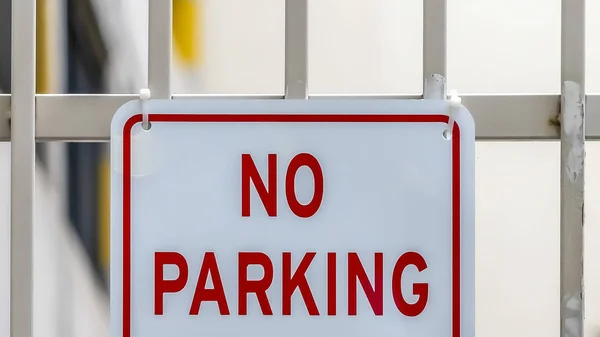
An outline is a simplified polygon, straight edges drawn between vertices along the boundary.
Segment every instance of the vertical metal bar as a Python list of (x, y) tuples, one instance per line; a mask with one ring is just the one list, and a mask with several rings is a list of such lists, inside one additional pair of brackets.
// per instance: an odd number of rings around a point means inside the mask
[(424, 78), (423, 99), (446, 99), (446, 80), (442, 75), (438, 74), (433, 74)]
[(33, 232), (34, 210), (35, 156), (35, 107), (36, 31), (36, 0), (12, 0), (12, 58), (11, 79), (12, 83), (11, 112), (11, 249), (10, 266), (11, 278), (10, 311), (11, 337), (31, 337), (33, 329)]
[(307, 99), (308, 85), (307, 79), (308, 75), (308, 0), (286, 0), (285, 5), (285, 97), (295, 99)]
[(561, 126), (561, 200), (560, 242), (561, 246), (560, 257), (560, 337), (582, 337), (584, 329), (584, 276), (583, 264), (584, 246), (584, 196), (585, 134), (585, 0), (562, 0), (561, 33), (561, 67), (562, 93), (560, 118)]
[[(438, 74), (443, 80), (447, 75), (446, 29), (447, 15), (447, 7), (446, 0), (423, 0), (423, 70), (424, 86), (423, 91), (425, 96), (429, 95), (434, 93), (439, 96), (439, 81)], [(443, 91), (442, 95), (445, 95), (445, 81), (444, 79)], [(427, 97), (425, 98), (445, 98), (443, 97)], [(431, 86), (432, 84), (436, 89), (432, 91)]]
[(152, 98), (171, 99), (171, 68), (172, 46), (172, 1), (160, 0), (149, 0), (148, 33), (148, 83)]
[(573, 81), (579, 84), (582, 96), (585, 92), (585, 0), (562, 0), (561, 29), (561, 81)]
[(560, 285), (561, 305), (560, 309), (561, 325), (561, 337), (583, 337), (584, 296), (583, 289), (583, 252), (584, 201), (585, 129), (585, 116), (580, 87), (576, 82), (566, 81), (563, 86), (561, 103), (562, 107), (561, 116), (561, 220), (560, 243), (561, 247), (560, 256)]

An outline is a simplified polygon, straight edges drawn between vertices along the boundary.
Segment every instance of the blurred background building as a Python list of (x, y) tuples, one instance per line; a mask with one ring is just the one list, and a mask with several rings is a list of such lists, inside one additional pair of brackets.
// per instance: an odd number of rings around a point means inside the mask
[[(35, 333), (39, 336), (61, 337), (78, 336), (108, 336), (109, 208), (109, 165), (108, 143), (60, 143), (37, 143), (38, 172), (36, 184), (37, 202), (34, 257), (35, 265)], [(37, 0), (37, 92), (41, 94), (70, 93), (74, 94), (125, 93), (137, 92), (146, 85), (146, 72), (147, 0)], [(198, 88), (194, 75), (200, 61), (200, 34), (201, 0), (173, 0), (174, 68), (181, 68), (180, 74), (187, 74), (187, 81), (173, 81), (192, 91)], [(9, 336), (8, 298), (9, 290), (8, 264), (9, 242), (9, 200), (10, 144), (4, 142), (0, 147), (2, 182), (0, 241), (0, 337)], [(0, 92), (9, 93), (11, 85), (11, 0), (0, 0)]]
[[(136, 0), (37, 0), (38, 7), (37, 20), (37, 91), (44, 94), (61, 93), (81, 94), (122, 93), (135, 92), (146, 86), (145, 67), (147, 60), (143, 38), (146, 29), (144, 13), (147, 9), (147, 2)], [(107, 285), (109, 254), (109, 197), (108, 184), (109, 174), (108, 145), (101, 143), (39, 143), (37, 153), (41, 166), (45, 168), (64, 196), (69, 221), (79, 238), (97, 278)], [(200, 0), (173, 0), (174, 66), (179, 66), (193, 72), (199, 61), (199, 32)], [(3, 64), (8, 65), (2, 84), (2, 91), (10, 92), (10, 29), (1, 32), (8, 37), (3, 48)], [(194, 81), (188, 81), (187, 90), (197, 88)], [(10, 23), (10, 9), (3, 13)], [(10, 7), (10, 0), (2, 0), (4, 6)]]
[[(477, 337), (501, 337), (517, 334), (530, 337), (559, 336), (559, 146), (558, 142), (531, 142), (478, 142), (477, 147), (477, 231), (476, 235), (477, 305)], [(35, 335), (41, 337), (108, 337), (109, 207), (109, 175), (108, 144), (98, 143), (39, 143), (37, 151), (36, 211), (34, 264)], [(420, 1), (398, 0), (311, 0), (309, 10), (309, 93), (314, 94), (420, 94), (422, 85), (422, 5)], [(448, 0), (448, 85), (462, 93), (560, 93), (560, 0)], [(247, 94), (283, 94), (284, 73), (284, 0), (163, 0), (174, 2), (173, 89), (174, 93)], [(37, 93), (136, 93), (147, 84), (147, 0), (37, 0)], [(586, 214), (586, 334), (600, 335), (600, 247), (600, 208), (592, 206), (600, 202), (600, 153), (597, 141), (588, 144)], [(8, 337), (8, 300), (10, 143), (0, 143), (0, 337)], [(600, 39), (595, 38), (600, 32), (600, 1), (587, 1), (587, 93), (600, 93)], [(10, 92), (10, 0), (0, 0), (0, 92)]]

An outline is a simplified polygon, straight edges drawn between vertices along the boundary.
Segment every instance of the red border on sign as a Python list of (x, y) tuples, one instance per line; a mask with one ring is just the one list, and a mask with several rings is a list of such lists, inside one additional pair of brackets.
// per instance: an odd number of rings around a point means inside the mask
[[(363, 115), (321, 114), (317, 115), (299, 114), (149, 114), (149, 122), (166, 122), (189, 123), (197, 122), (210, 123), (369, 123), (448, 123), (448, 115), (395, 115), (389, 114), (371, 115)], [(136, 123), (142, 122), (142, 114), (132, 115), (126, 122), (123, 131), (123, 278), (122, 327), (123, 337), (131, 337), (131, 131)], [(460, 130), (458, 123), (454, 123), (452, 134), (452, 208), (452, 252), (451, 256), (452, 262), (452, 290), (451, 301), (452, 321), (451, 325), (452, 337), (460, 337), (460, 192)]]

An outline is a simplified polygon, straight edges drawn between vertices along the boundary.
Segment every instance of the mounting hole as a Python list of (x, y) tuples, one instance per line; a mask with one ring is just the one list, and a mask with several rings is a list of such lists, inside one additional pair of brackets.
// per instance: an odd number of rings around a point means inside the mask
[(142, 123), (141, 125), (143, 130), (148, 131), (150, 130), (152, 126), (151, 122), (148, 121), (147, 123)]
[(447, 140), (450, 140), (452, 137), (452, 132), (449, 130), (447, 129), (442, 132), (442, 134), (443, 138)]

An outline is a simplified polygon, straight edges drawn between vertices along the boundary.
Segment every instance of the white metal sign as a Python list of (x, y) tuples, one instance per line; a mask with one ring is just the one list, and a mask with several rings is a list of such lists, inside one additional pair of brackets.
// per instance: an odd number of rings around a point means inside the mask
[(128, 102), (114, 115), (111, 134), (112, 173), (111, 280), (112, 337), (272, 336), (276, 337), (341, 336), (474, 337), (474, 124), (468, 111), (462, 107), (453, 117), (456, 122), (450, 140), (442, 136), (448, 122), (447, 103), (441, 100), (312, 100), (149, 100), (143, 109), (152, 126), (148, 131), (141, 128), (143, 118), (140, 102)]

